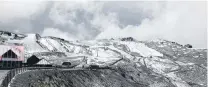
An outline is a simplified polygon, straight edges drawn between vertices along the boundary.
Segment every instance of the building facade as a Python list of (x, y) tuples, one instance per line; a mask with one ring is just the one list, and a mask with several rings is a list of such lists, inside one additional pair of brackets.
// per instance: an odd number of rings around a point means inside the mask
[(24, 46), (10, 45), (0, 45), (0, 69), (5, 68), (17, 68), (22, 66), (22, 62), (24, 61)]

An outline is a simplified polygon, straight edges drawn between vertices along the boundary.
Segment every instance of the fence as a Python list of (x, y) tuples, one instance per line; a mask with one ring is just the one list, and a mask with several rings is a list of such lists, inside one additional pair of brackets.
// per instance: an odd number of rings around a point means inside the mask
[(8, 87), (8, 85), (13, 77), (18, 74), (19, 74), (28, 70), (27, 68), (15, 68), (17, 69), (13, 69), (8, 72), (7, 73), (7, 74), (4, 78), (0, 86), (1, 87)]
[(30, 70), (34, 70), (47, 69), (55, 69), (52, 67), (21, 67), (23, 68), (19, 68), (13, 69), (6, 73), (8, 74), (3, 78), (3, 80), (0, 86), (1, 87), (8, 87), (8, 85), (11, 81), (14, 76), (23, 72)]

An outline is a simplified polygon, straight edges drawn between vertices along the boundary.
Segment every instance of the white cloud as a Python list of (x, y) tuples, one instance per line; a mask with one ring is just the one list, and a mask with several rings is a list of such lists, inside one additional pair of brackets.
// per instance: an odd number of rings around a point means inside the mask
[(8, 22), (18, 18), (30, 18), (31, 15), (36, 13), (38, 11), (44, 10), (45, 7), (44, 7), (46, 3), (45, 2), (41, 2), (40, 0), (38, 1), (0, 1), (0, 22), (5, 23), (3, 22)]
[(62, 38), (68, 40), (72, 41), (70, 40), (76, 40), (75, 37), (71, 36), (69, 33), (60, 31), (60, 29), (54, 28), (45, 28), (41, 35), (44, 36), (52, 36)]
[[(57, 35), (66, 39), (93, 39), (117, 37), (122, 37), (131, 36), (139, 40), (147, 40), (155, 38), (162, 38), (178, 42), (182, 44), (190, 43), (195, 47), (206, 47), (207, 41), (206, 10), (206, 2), (179, 1), (181, 2), (142, 2), (141, 1), (135, 2), (126, 2), (128, 1), (122, 2), (123, 1), (117, 2), (118, 1), (110, 2), (88, 2), (84, 1), (72, 2), (57, 2), (55, 1), (48, 5), (45, 4), (49, 2), (32, 1), (26, 2), (4, 1), (0, 3), (0, 28), (8, 28), (17, 28), (13, 30), (20, 32), (30, 31), (35, 32), (43, 32), (43, 35), (49, 35), (53, 36), (56, 35), (54, 31), (59, 32), (62, 36)], [(24, 18), (24, 22), (18, 22), (23, 20)], [(50, 27), (45, 29), (44, 27)], [(16, 26), (9, 27), (13, 25)], [(32, 17), (35, 15), (36, 17)], [(47, 11), (44, 10), (47, 9)]]
[[(102, 32), (97, 38), (116, 37), (131, 36), (136, 38), (139, 40), (146, 40), (156, 38), (161, 38), (170, 40), (178, 42), (182, 44), (186, 44), (189, 43), (196, 47), (206, 47), (207, 38), (206, 35), (207, 35), (206, 28), (206, 3), (202, 2), (167, 2), (165, 7), (163, 6), (157, 6), (160, 8), (156, 9), (149, 10), (151, 14), (154, 18), (152, 19), (147, 18), (143, 19), (141, 24), (136, 26), (129, 25), (125, 27), (122, 29), (118, 27), (115, 23), (114, 27), (110, 28), (106, 28), (106, 31)], [(146, 5), (142, 8), (146, 9), (146, 7), (151, 5)], [(163, 10), (158, 10), (158, 9), (162, 9)], [(117, 33), (112, 33), (112, 32), (116, 32)], [(157, 4), (159, 3), (154, 3)]]
[[(50, 12), (49, 15), (50, 19), (59, 27), (61, 26), (63, 31), (68, 31), (68, 32), (81, 40), (86, 39), (90, 39), (94, 38), (96, 34), (98, 34), (97, 30), (98, 31), (100, 31), (103, 24), (100, 24), (104, 22), (106, 19), (106, 15), (105, 15), (101, 12), (103, 3), (101, 2), (55, 2), (53, 7), (52, 7)], [(109, 19), (108, 17), (107, 20)], [(100, 21), (101, 23), (99, 23)]]

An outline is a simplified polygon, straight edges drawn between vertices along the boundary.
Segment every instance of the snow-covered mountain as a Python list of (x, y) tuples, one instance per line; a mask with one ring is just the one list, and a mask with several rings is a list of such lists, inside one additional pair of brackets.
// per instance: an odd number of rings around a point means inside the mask
[(136, 81), (135, 84), (140, 83), (145, 84), (151, 87), (207, 87), (207, 79), (206, 75), (207, 71), (207, 49), (200, 49), (188, 48), (175, 42), (164, 40), (140, 41), (134, 39), (130, 37), (125, 38), (111, 39), (106, 39), (86, 41), (68, 41), (61, 38), (54, 37), (50, 36), (46, 37), (42, 37), (38, 34), (18, 34), (6, 32), (6, 33), (2, 31), (0, 37), (2, 40), (6, 40), (4, 44), (17, 42), (21, 42), (25, 47), (25, 60), (32, 55), (36, 55), (40, 58), (44, 58), (51, 63), (57, 65), (61, 65), (63, 61), (68, 61), (72, 63), (76, 68), (81, 67), (87, 67), (90, 65), (98, 65), (102, 67), (108, 66), (125, 74), (125, 76), (132, 76), (140, 74), (140, 76), (136, 78), (131, 77)]

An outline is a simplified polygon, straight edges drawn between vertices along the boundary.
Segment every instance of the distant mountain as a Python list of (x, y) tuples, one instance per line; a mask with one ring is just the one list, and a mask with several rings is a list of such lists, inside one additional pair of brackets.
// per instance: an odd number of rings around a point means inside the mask
[[(75, 68), (82, 67), (87, 67), (91, 65), (98, 65), (101, 67), (111, 67), (116, 70), (128, 81), (129, 81), (136, 86), (139, 86), (135, 84), (140, 84), (141, 87), (149, 86), (150, 87), (207, 87), (207, 76), (206, 78), (207, 70), (207, 49), (200, 49), (188, 48), (175, 42), (164, 40), (143, 41), (139, 41), (131, 37), (122, 38), (114, 39), (106, 39), (86, 41), (68, 41), (61, 38), (53, 37), (52, 36), (42, 37), (38, 34), (18, 34), (7, 32), (1, 31), (0, 38), (6, 41), (2, 43), (21, 42), (25, 47), (25, 60), (32, 55), (36, 55), (41, 58), (43, 58), (53, 64), (60, 65), (65, 61), (69, 61), (73, 64)], [(132, 79), (135, 83), (132, 83)]]

